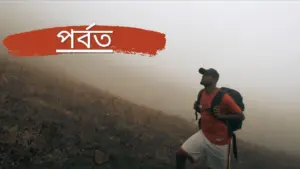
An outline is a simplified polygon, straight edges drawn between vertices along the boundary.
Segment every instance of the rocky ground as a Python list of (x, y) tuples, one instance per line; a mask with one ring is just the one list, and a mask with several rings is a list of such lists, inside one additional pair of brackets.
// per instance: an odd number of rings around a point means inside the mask
[[(196, 127), (177, 117), (169, 116), (154, 110), (134, 104), (70, 79), (62, 75), (58, 76), (10, 61), (2, 60), (0, 66), (0, 169), (26, 169), (30, 168), (47, 169), (119, 169), (174, 169), (174, 153), (184, 139), (196, 131)], [(239, 147), (241, 160), (239, 164), (235, 164), (233, 168), (248, 169), (300, 169), (299, 159), (279, 152), (272, 152), (266, 149), (249, 144), (239, 139)]]

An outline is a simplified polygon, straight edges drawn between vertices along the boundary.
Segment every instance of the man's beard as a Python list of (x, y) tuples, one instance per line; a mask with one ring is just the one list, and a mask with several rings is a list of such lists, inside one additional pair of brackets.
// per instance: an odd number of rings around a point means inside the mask
[(199, 83), (205, 87), (208, 87), (212, 85), (212, 83), (207, 83), (201, 82)]

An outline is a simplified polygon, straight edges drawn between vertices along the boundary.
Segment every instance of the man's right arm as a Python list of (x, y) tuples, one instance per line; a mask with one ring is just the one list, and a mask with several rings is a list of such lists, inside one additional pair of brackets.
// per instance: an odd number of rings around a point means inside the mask
[(198, 112), (200, 112), (200, 106), (199, 102), (195, 101), (194, 103), (194, 107), (193, 105), (195, 111)]
[(200, 103), (201, 93), (202, 95), (202, 90), (200, 91), (199, 92), (197, 96), (197, 100), (194, 102), (194, 106), (193, 106), (195, 111), (201, 113)]

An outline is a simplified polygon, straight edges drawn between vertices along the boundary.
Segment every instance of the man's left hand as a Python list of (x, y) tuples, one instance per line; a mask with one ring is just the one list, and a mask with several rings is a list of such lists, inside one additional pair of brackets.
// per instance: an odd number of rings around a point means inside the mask
[(220, 119), (221, 118), (220, 107), (221, 106), (217, 106), (215, 107), (214, 108), (212, 114), (213, 114), (215, 118)]

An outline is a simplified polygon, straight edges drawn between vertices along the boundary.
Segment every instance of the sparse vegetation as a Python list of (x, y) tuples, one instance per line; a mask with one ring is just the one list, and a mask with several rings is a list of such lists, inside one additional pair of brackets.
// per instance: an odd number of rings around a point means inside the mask
[[(198, 129), (179, 117), (169, 116), (157, 111), (131, 103), (61, 75), (59, 76), (53, 74), (42, 72), (33, 68), (16, 63), (3, 60), (0, 63), (0, 163), (1, 169), (12, 169), (16, 168), (25, 169), (31, 168), (76, 169), (102, 168), (111, 169), (175, 169), (174, 160), (174, 153), (181, 143), (185, 139)], [(239, 143), (241, 162), (233, 168), (246, 169), (300, 169), (299, 159), (277, 152), (273, 152), (244, 142), (240, 140)]]

